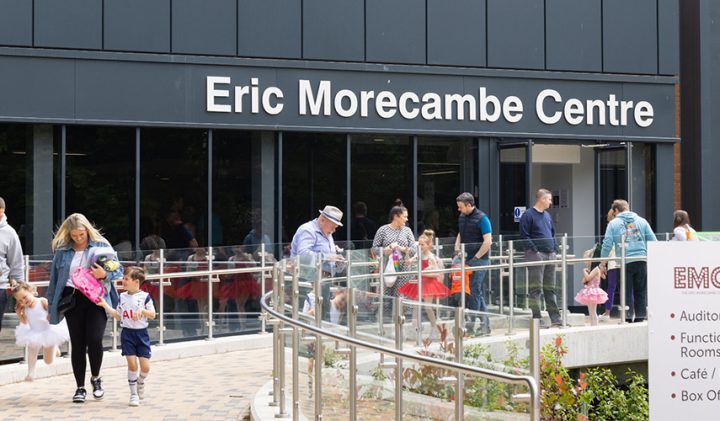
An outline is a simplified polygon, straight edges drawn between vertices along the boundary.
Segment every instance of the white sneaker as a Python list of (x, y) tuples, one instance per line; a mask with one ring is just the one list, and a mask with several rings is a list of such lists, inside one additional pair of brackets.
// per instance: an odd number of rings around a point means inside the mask
[(131, 406), (135, 407), (140, 406), (140, 399), (138, 395), (136, 394), (132, 394), (131, 393), (130, 398), (128, 405)]
[(598, 317), (599, 322), (600, 321), (609, 321), (610, 318), (609, 315), (605, 314), (603, 314)]

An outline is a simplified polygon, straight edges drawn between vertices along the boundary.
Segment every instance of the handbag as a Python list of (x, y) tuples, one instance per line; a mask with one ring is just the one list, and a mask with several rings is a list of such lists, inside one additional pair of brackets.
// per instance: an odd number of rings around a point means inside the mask
[(384, 273), (384, 278), (383, 276), (385, 286), (389, 288), (393, 286), (396, 282), (397, 276), (389, 275), (390, 274), (396, 273), (394, 260), (392, 253), (388, 258)]
[(80, 268), (75, 269), (71, 275), (71, 280), (76, 289), (80, 291), (84, 295), (93, 303), (99, 302), (100, 298), (104, 296), (105, 290), (102, 284), (92, 274), (91, 269), (79, 267)]
[(63, 320), (66, 312), (74, 308), (76, 303), (74, 292), (75, 294), (75, 289), (74, 288), (71, 293), (62, 297), (58, 303), (57, 309), (58, 321), (59, 322)]

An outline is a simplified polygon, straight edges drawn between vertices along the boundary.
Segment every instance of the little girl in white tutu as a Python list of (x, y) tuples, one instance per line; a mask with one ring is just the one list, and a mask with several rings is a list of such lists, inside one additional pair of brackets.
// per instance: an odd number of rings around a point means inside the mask
[(64, 319), (58, 325), (51, 325), (48, 320), (48, 303), (46, 299), (35, 297), (33, 287), (26, 283), (12, 281), (13, 295), (17, 303), (15, 309), (20, 322), (15, 331), (16, 345), (28, 347), (28, 373), (24, 380), (29, 381), (33, 380), (39, 349), (43, 349), (44, 362), (48, 365), (52, 363), (56, 354), (59, 354), (58, 346), (69, 340), (68, 328)]

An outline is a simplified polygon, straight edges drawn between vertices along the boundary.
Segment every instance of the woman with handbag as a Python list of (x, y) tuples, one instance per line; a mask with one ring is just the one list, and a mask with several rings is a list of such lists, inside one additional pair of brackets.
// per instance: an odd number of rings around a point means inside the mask
[(51, 324), (56, 324), (64, 317), (67, 321), (72, 349), (71, 362), (77, 386), (73, 399), (74, 403), (84, 403), (86, 395), (85, 387), (86, 353), (90, 363), (92, 377), (93, 395), (94, 399), (102, 399), (104, 395), (100, 377), (100, 372), (103, 356), (103, 340), (107, 319), (107, 315), (104, 310), (89, 299), (82, 288), (78, 290), (79, 282), (92, 282), (93, 279), (101, 284), (105, 301), (111, 303), (113, 308), (117, 305), (118, 297), (113, 281), (122, 277), (123, 269), (115, 256), (101, 264), (93, 263), (91, 249), (98, 247), (110, 247), (109, 243), (83, 214), (75, 213), (66, 218), (56, 233), (51, 245), (54, 254), (51, 267), (48, 291), (48, 311)]
[[(408, 218), (408, 210), (402, 204), (396, 202), (395, 206), (391, 210), (389, 216), (389, 223), (379, 228), (376, 232), (373, 242), (373, 254), (378, 248), (382, 248), (383, 262), (383, 266), (387, 265), (389, 259), (398, 259), (394, 261), (397, 271), (408, 271), (407, 259), (415, 255), (415, 239), (412, 230), (406, 226)], [(398, 297), (397, 289), (408, 281), (408, 276), (387, 276), (394, 282), (385, 282), (385, 295), (391, 297)], [(384, 306), (384, 313), (387, 317), (391, 315), (392, 301), (387, 299)]]

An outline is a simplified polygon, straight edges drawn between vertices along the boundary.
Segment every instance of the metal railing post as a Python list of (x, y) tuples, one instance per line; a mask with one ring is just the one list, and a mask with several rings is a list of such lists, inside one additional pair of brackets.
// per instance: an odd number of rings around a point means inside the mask
[(118, 342), (117, 337), (118, 339), (118, 328), (117, 321), (113, 316), (112, 318), (112, 340), (111, 351), (114, 351), (113, 352), (117, 351)]
[(26, 283), (30, 283), (30, 256), (28, 255), (24, 255), (23, 258), (24, 263), (24, 267), (23, 272), (24, 280)]
[(530, 367), (530, 374), (535, 380), (537, 387), (536, 393), (531, 395), (530, 410), (532, 420), (540, 420), (540, 398), (539, 394), (540, 378), (540, 319), (531, 319), (530, 332), (530, 359), (529, 363)]
[(461, 286), (460, 291), (461, 289), (460, 300), (460, 308), (464, 309), (466, 305), (465, 288), (465, 279), (466, 275), (465, 260), (466, 260), (465, 253), (465, 243), (461, 243), (460, 247), (461, 247), (460, 251), (461, 255), (460, 264), (460, 270), (461, 278), (460, 282)]
[[(261, 296), (264, 297), (266, 293), (265, 280), (265, 268), (266, 260), (265, 256), (266, 250), (264, 242), (260, 245), (262, 255), (261, 262), (262, 267), (260, 274), (260, 280)], [(261, 322), (261, 333), (266, 333), (266, 318), (262, 313), (260, 318)]]
[[(455, 316), (455, 327), (454, 331), (455, 343), (455, 357), (457, 362), (461, 364), (463, 363), (464, 355), (464, 349), (463, 340), (465, 332), (464, 323), (465, 316), (463, 307), (457, 309)], [(457, 376), (455, 402), (455, 420), (464, 420), (464, 374), (460, 371), (458, 371)]]
[[(499, 269), (498, 274), (499, 272), (499, 314), (504, 315), (504, 285), (502, 273), (503, 273), (503, 269)], [(503, 251), (503, 236), (499, 234), (498, 239), (499, 245), (500, 261), (502, 264), (503, 256), (504, 256)]]
[[(322, 335), (316, 335), (315, 358), (315, 385), (315, 414), (316, 420), (322, 419), (322, 374), (323, 356)], [(316, 264), (316, 276), (314, 285), (315, 301), (315, 321), (318, 328), (322, 328), (322, 309), (324, 297), (322, 295), (322, 254), (315, 254)]]
[[(349, 368), (349, 413), (351, 421), (355, 421), (357, 418), (357, 351), (355, 345), (350, 345)], [(356, 301), (355, 288), (349, 288), (348, 303), (348, 322), (349, 336), (355, 338), (356, 336), (356, 323), (358, 308)]]
[[(294, 421), (298, 421), (300, 418), (300, 400), (299, 385), (300, 381), (299, 366), (299, 341), (300, 331), (298, 327), (293, 326), (292, 341), (292, 417)], [(299, 270), (296, 264), (294, 267), (292, 279), (292, 316), (294, 320), (299, 320), (299, 288), (298, 284)]]
[[(286, 387), (285, 370), (285, 339), (284, 334), (285, 328), (285, 324), (281, 321), (278, 326), (278, 342), (279, 346), (275, 353), (278, 355), (278, 363), (279, 377), (278, 387), (279, 395), (277, 399), (279, 410), (277, 414), (275, 414), (275, 418), (283, 418), (288, 416), (286, 406), (285, 391)], [(278, 306), (278, 311), (284, 314), (285, 312), (285, 293), (284, 270), (279, 277)]]
[(421, 253), (419, 242), (415, 242), (416, 250), (416, 258), (418, 267), (417, 274), (417, 287), (418, 287), (416, 300), (417, 304), (415, 309), (416, 331), (416, 345), (420, 345), (421, 341), (422, 329), (422, 308), (423, 304), (422, 291), (422, 251)]
[(379, 296), (378, 319), (378, 332), (381, 337), (384, 337), (385, 333), (384, 326), (384, 301), (385, 297), (384, 286), (385, 288), (384, 279), (384, 270), (385, 270), (383, 250), (382, 247), (378, 247), (377, 252), (379, 268)]
[[(502, 269), (500, 269), (500, 314), (505, 314), (505, 284), (502, 280)], [(513, 253), (512, 244), (512, 240), (510, 240), (508, 246), (508, 258), (512, 258)], [(509, 277), (512, 272), (512, 270), (508, 267), (508, 282), (511, 278)], [(500, 254), (502, 257), (502, 249), (500, 249)], [(510, 293), (507, 294), (510, 295)]]
[[(165, 278), (160, 278), (159, 281), (159, 327), (159, 340), (158, 345), (164, 345), (165, 331), (165, 320), (164, 297), (164, 290)], [(164, 262), (165, 262), (164, 253), (165, 249), (159, 249), (159, 274), (162, 275), (165, 273)]]
[[(279, 337), (279, 324), (274, 324), (273, 329), (273, 382), (272, 401), (268, 406), (278, 406), (279, 386), (279, 364), (280, 344), (278, 339)], [(273, 269), (273, 283), (272, 300), (274, 309), (279, 312), (278, 294), (279, 290), (280, 278), (281, 271), (279, 262)], [(296, 265), (300, 263), (296, 260)]]
[[(403, 416), (402, 390), (403, 384), (402, 359), (396, 356), (395, 359), (396, 363), (395, 370), (395, 397), (396, 421), (401, 421)], [(404, 329), (403, 327), (405, 319), (403, 315), (403, 307), (401, 297), (395, 297), (395, 346), (397, 350), (403, 350)]]
[[(213, 292), (212, 294), (213, 286), (213, 275), (209, 275), (207, 279), (208, 281), (208, 323), (207, 321), (208, 329), (208, 340), (213, 340), (213, 327), (214, 323), (213, 318)], [(213, 270), (213, 247), (208, 247), (208, 270), (211, 271)]]
[(561, 299), (562, 307), (562, 326), (563, 328), (567, 327), (567, 313), (568, 309), (567, 296), (567, 233), (565, 233), (562, 238), (562, 244), (561, 257), (562, 261), (561, 276), (561, 289), (562, 295)]
[(626, 322), (627, 314), (626, 289), (626, 242), (626, 238), (624, 233), (621, 238), (621, 255), (620, 288), (620, 301), (621, 305), (620, 324), (624, 324)]
[(508, 296), (509, 312), (508, 329), (507, 334), (512, 335), (514, 331), (514, 243), (511, 239), (508, 243), (509, 247), (508, 254)]

